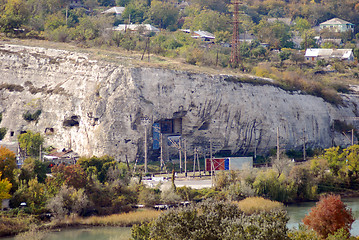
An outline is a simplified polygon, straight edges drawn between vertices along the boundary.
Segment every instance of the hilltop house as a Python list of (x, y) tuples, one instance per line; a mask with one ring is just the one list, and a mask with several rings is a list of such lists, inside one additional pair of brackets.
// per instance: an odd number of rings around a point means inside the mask
[(209, 41), (213, 42), (215, 38), (214, 34), (211, 33), (206, 31), (198, 30), (199, 31), (194, 31), (192, 36), (190, 37), (197, 39), (202, 39), (204, 41)]
[(334, 18), (320, 24), (320, 30), (327, 29), (328, 29), (335, 32), (343, 32), (350, 31), (354, 32), (354, 24), (338, 18)]
[(352, 49), (321, 49), (309, 48), (311, 49), (307, 49), (305, 55), (305, 59), (309, 61), (315, 61), (323, 59), (326, 60), (336, 59), (343, 60), (350, 62), (354, 61), (354, 57)]
[(293, 25), (293, 22), (291, 18), (268, 18), (267, 21), (268, 23), (272, 23), (279, 22), (283, 23), (289, 26)]
[(257, 39), (255, 35), (251, 33), (240, 33), (239, 36), (239, 41), (242, 42), (250, 43), (255, 40)]
[(118, 17), (122, 15), (121, 14), (124, 12), (125, 8), (126, 7), (113, 7), (109, 9), (100, 13), (105, 14), (115, 14), (117, 18)]
[(156, 33), (161, 31), (157, 28), (149, 24), (120, 24), (116, 27), (112, 28), (112, 30), (117, 31), (122, 31), (124, 32), (128, 30), (131, 31), (136, 31), (149, 33), (150, 32), (154, 32)]
[(46, 155), (43, 157), (45, 161), (47, 161), (51, 162), (55, 164), (59, 164), (63, 163), (68, 164), (75, 164), (77, 160), (79, 157), (79, 155), (72, 150), (70, 149), (64, 149), (59, 151), (56, 149), (54, 149), (50, 154)]

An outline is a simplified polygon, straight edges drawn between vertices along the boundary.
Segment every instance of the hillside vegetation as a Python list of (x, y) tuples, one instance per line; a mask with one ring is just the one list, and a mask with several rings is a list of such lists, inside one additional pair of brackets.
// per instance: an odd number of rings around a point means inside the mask
[[(230, 70), (230, 64), (233, 7), (230, 0), (192, 0), (185, 2), (170, 0), (166, 1), (150, 0), (46, 0), (37, 1), (31, 0), (0, 0), (0, 29), (3, 41), (10, 38), (31, 39), (28, 43), (42, 46), (53, 45), (50, 41), (69, 43), (73, 45), (72, 49), (94, 53), (97, 57), (111, 61), (118, 61), (147, 66), (164, 67), (194, 71), (203, 71), (211, 74), (222, 73), (234, 74), (242, 72), (273, 79), (285, 89), (298, 90), (321, 97), (330, 102), (340, 104), (341, 100), (337, 93), (348, 92), (348, 84), (358, 84), (359, 72), (357, 62), (329, 61), (306, 62), (303, 56), (305, 48), (312, 47), (353, 49), (356, 58), (359, 54), (359, 49), (357, 48), (358, 28), (354, 28), (354, 32), (335, 33), (315, 30), (318, 24), (334, 17), (338, 17), (357, 25), (359, 21), (359, 4), (351, 0), (336, 1), (328, 0), (303, 1), (293, 0), (240, 1), (239, 30), (241, 37), (253, 36), (254, 40), (241, 43), (240, 48), (241, 63), (236, 70)], [(150, 24), (160, 29), (160, 33), (148, 32), (144, 30), (120, 32), (111, 30), (115, 25), (131, 23)], [(191, 33), (185, 33), (179, 29), (203, 30), (214, 34), (215, 39), (211, 41), (203, 41), (193, 38)], [(121, 6), (126, 7), (121, 15), (104, 14), (101, 12), (113, 6)], [(342, 42), (339, 46), (336, 41), (327, 42), (318, 47), (317, 36), (324, 38), (333, 38)], [(302, 39), (299, 45), (293, 39)], [(61, 45), (68, 49), (69, 45)], [(125, 58), (118, 57), (118, 53)]]

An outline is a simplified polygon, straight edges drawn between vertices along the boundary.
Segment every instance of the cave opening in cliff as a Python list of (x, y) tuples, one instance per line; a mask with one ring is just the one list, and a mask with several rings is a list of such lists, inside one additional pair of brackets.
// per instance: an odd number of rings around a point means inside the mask
[(182, 118), (177, 118), (173, 119), (167, 119), (161, 120), (157, 122), (159, 124), (160, 132), (160, 133), (165, 134), (179, 134), (179, 136), (182, 132)]
[(63, 121), (63, 126), (68, 127), (79, 126), (80, 117), (75, 115), (73, 116), (70, 117), (72, 118), (66, 119)]
[(163, 159), (169, 159), (169, 155), (172, 150), (177, 151), (172, 149), (170, 143), (175, 140), (178, 145), (178, 141), (182, 135), (182, 118), (173, 118), (171, 119), (163, 119), (155, 122), (152, 127), (152, 132), (153, 146), (152, 150), (155, 150), (152, 152), (154, 159), (159, 159), (161, 154), (163, 154)]

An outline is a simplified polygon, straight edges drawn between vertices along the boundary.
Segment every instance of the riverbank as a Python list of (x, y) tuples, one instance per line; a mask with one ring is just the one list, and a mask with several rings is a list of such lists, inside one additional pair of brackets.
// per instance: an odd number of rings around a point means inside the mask
[[(40, 231), (57, 231), (59, 230), (70, 229), (92, 227), (105, 227), (109, 226), (124, 227), (130, 227), (136, 224), (140, 224), (144, 222), (148, 222), (156, 218), (160, 215), (161, 211), (159, 211), (148, 209), (139, 210), (127, 213), (109, 215), (107, 216), (93, 216), (85, 218), (74, 216), (70, 216), (63, 219), (57, 219), (50, 222), (36, 221), (32, 216), (32, 221), (22, 221), (26, 218), (6, 218), (12, 221), (7, 221), (8, 226), (2, 226), (0, 223), (0, 238), (14, 236), (22, 232), (28, 231), (34, 228)], [(14, 222), (22, 222), (22, 226), (17, 228), (15, 226)], [(3, 215), (0, 219), (6, 219)], [(0, 222), (5, 223), (5, 220)]]

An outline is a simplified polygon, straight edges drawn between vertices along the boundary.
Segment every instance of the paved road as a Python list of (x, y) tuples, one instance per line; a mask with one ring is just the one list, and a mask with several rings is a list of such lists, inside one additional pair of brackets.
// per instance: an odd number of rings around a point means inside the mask
[[(192, 179), (186, 178), (188, 179), (177, 179), (175, 180), (175, 184), (177, 187), (181, 187), (185, 186), (190, 187), (194, 189), (210, 188), (212, 185), (211, 180), (209, 179)], [(143, 181), (147, 186), (154, 187), (158, 186), (158, 185), (161, 181), (151, 180), (143, 180)], [(171, 180), (166, 180), (162, 181), (161, 189), (161, 190), (165, 190), (170, 188), (172, 184)]]

